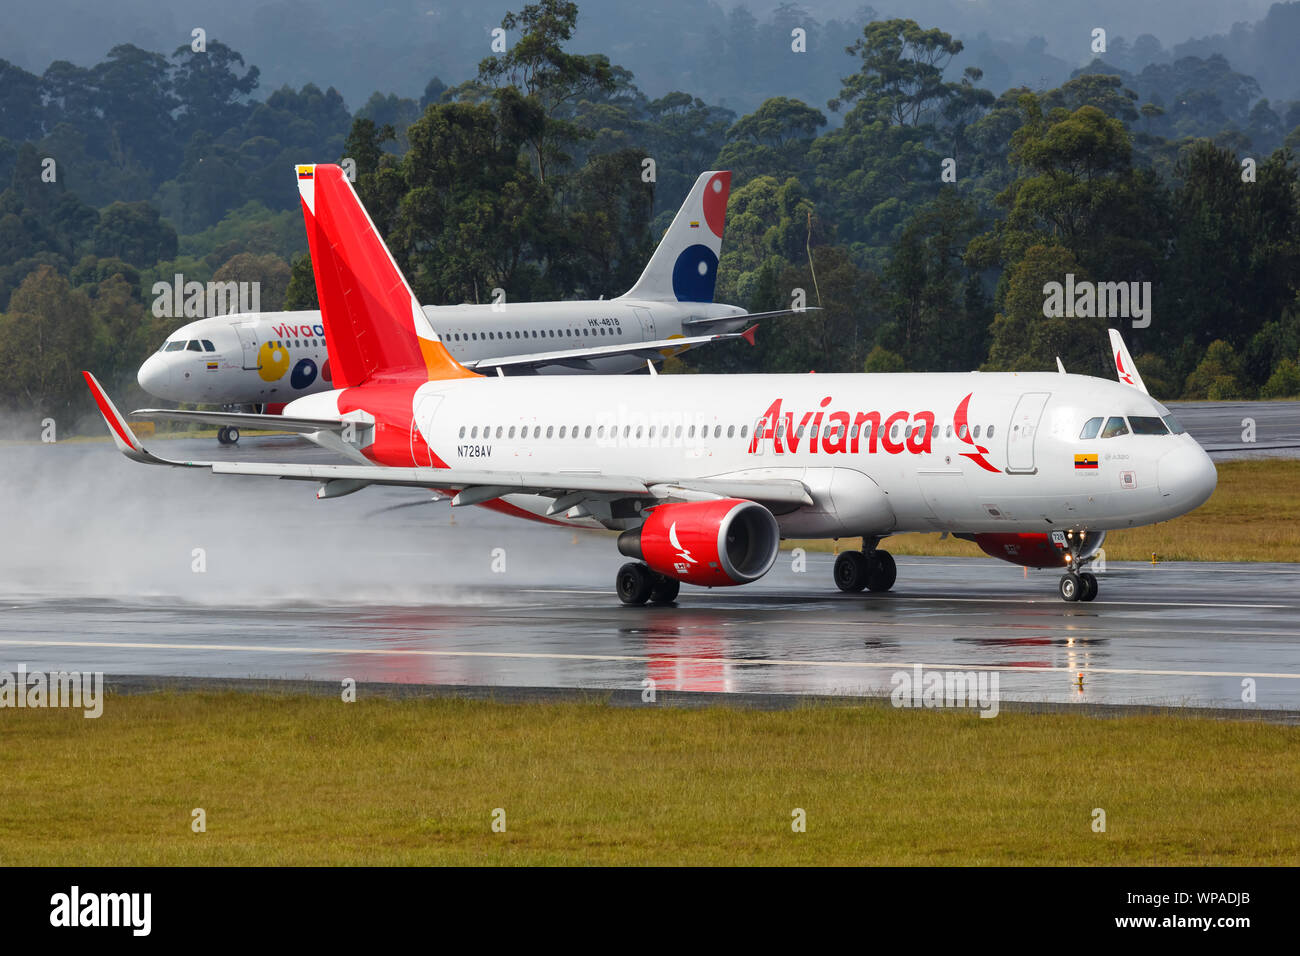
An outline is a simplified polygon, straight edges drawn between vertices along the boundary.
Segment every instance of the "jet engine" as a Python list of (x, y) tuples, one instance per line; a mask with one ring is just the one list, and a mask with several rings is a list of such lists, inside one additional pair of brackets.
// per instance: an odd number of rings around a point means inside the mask
[(956, 536), (975, 542), (987, 555), (1015, 564), (1033, 568), (1054, 568), (1067, 567), (1093, 555), (1101, 546), (1105, 537), (1105, 531), (1079, 532), (1067, 531), (1061, 533), (1065, 540), (1053, 541), (1050, 533), (987, 533)]
[(773, 567), (779, 551), (780, 533), (775, 517), (764, 507), (752, 501), (731, 498), (716, 500), (667, 504), (656, 507), (639, 528), (623, 532), (618, 539), (618, 549), (623, 555), (644, 561), (652, 570), (685, 583), (708, 587), (739, 585), (758, 579)]

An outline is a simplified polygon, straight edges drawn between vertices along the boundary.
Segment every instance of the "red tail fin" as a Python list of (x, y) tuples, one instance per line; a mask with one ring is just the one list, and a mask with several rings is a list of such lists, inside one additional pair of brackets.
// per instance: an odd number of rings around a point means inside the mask
[(426, 380), (476, 376), (458, 363), (441, 343), (342, 169), (335, 165), (297, 166), (297, 177), (335, 388), (359, 385), (374, 376), (416, 377)]

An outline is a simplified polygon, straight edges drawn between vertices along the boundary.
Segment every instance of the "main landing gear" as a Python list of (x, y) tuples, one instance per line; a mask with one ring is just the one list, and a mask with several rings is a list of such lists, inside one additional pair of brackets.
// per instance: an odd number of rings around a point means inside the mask
[(624, 605), (639, 606), (648, 603), (659, 605), (668, 605), (674, 603), (680, 590), (680, 581), (657, 573), (641, 562), (630, 562), (621, 566), (616, 579), (616, 589), (619, 599)]
[(836, 559), (833, 572), (835, 583), (840, 590), (847, 592), (857, 592), (866, 589), (873, 591), (887, 591), (891, 589), (897, 578), (896, 564), (891, 554), (883, 550), (874, 548), (866, 552), (852, 551), (842, 552)]
[(219, 428), (217, 435), (217, 439), (221, 445), (232, 445), (238, 442), (240, 435), (238, 427), (229, 426)]

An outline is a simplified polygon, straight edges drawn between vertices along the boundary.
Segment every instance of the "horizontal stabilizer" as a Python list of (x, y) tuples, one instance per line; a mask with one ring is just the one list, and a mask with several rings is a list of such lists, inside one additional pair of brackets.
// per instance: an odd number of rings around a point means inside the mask
[(582, 348), (493, 357), (465, 363), (466, 367), (479, 371), (486, 369), (535, 368), (549, 366), (568, 366), (589, 367), (590, 362), (597, 359), (631, 355), (654, 359), (662, 359), (664, 350), (689, 348), (699, 345), (738, 339), (744, 339), (753, 345), (753, 327), (741, 332), (691, 336), (640, 342), (625, 343), (603, 347)]

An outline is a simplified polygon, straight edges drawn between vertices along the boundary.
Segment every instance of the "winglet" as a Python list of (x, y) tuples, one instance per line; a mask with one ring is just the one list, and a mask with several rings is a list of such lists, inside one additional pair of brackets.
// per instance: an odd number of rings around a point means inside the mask
[(127, 457), (140, 462), (151, 463), (159, 463), (161, 460), (147, 452), (93, 374), (88, 371), (83, 371), (83, 375), (99, 410), (109, 428), (110, 434), (118, 449)]
[(1108, 329), (1112, 353), (1119, 381), (1135, 388), (1145, 394), (1149, 393), (1143, 381), (1119, 332), (1115, 329)]
[(755, 345), (755, 335), (758, 325), (754, 324), (740, 333), (741, 337), (745, 339), (751, 347)]

